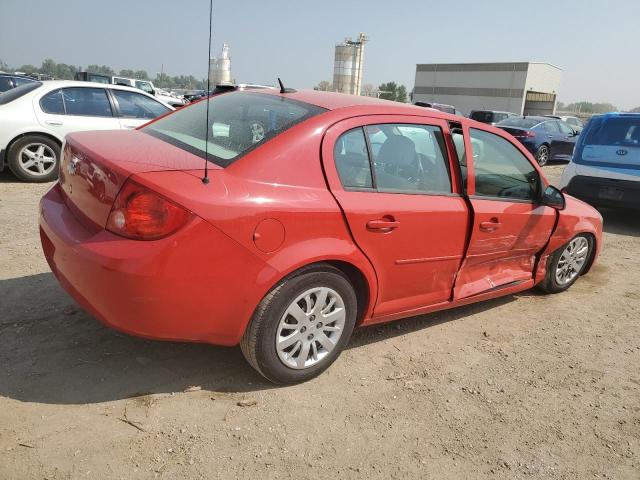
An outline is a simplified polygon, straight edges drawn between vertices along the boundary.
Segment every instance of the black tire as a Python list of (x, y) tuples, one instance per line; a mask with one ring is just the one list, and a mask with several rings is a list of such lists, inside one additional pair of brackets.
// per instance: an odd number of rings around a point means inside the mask
[[(291, 384), (303, 382), (315, 377), (328, 368), (336, 359), (349, 341), (355, 325), (357, 313), (357, 299), (353, 286), (343, 273), (330, 265), (319, 264), (299, 270), (285, 278), (265, 296), (255, 311), (240, 343), (241, 350), (250, 365), (269, 381), (279, 384)], [(326, 356), (313, 365), (302, 369), (291, 368), (280, 359), (276, 347), (276, 338), (280, 321), (287, 309), (297, 297), (308, 290), (317, 287), (329, 287), (339, 294), (344, 303), (346, 317), (342, 333), (335, 346)]]
[(549, 160), (550, 154), (550, 149), (548, 145), (544, 144), (540, 146), (536, 152), (535, 157), (536, 160), (540, 166), (543, 166), (547, 164)]
[[(13, 173), (19, 180), (27, 182), (35, 182), (37, 183), (54, 181), (58, 176), (61, 152), (60, 145), (54, 140), (45, 136), (34, 134), (30, 134), (19, 139), (12, 144), (7, 154), (8, 166)], [(54, 157), (54, 165), (50, 168), (51, 163), (47, 164), (46, 174), (39, 174), (23, 167), (19, 157), (24, 147), (30, 146), (28, 145), (41, 145), (52, 152)]]
[[(570, 288), (584, 271), (590, 263), (593, 253), (594, 241), (592, 235), (580, 234), (574, 237), (568, 242), (549, 256), (545, 278), (538, 286), (540, 290), (551, 294), (563, 292)], [(579, 238), (585, 238), (588, 244), (588, 251), (586, 255), (586, 260), (583, 264), (575, 277), (566, 283), (560, 284), (556, 277), (556, 273), (561, 256), (570, 243)]]

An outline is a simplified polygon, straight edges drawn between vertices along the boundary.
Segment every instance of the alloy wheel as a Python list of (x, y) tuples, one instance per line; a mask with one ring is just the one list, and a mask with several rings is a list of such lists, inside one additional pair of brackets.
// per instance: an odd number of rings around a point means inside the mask
[(19, 167), (31, 175), (40, 177), (48, 174), (56, 167), (57, 161), (56, 154), (52, 148), (47, 145), (40, 143), (29, 143), (20, 150), (18, 154)]
[(549, 156), (549, 150), (546, 146), (542, 146), (538, 152), (537, 159), (538, 162), (540, 166), (544, 166), (548, 162)]
[(297, 369), (303, 369), (308, 368), (318, 363), (334, 349), (343, 333), (346, 319), (345, 305), (341, 296), (333, 289), (326, 287), (317, 287), (308, 290), (297, 297), (289, 306), (281, 318), (276, 333), (276, 350), (281, 361), (290, 368)]
[(557, 264), (555, 275), (556, 282), (560, 285), (566, 285), (573, 281), (581, 272), (587, 260), (589, 252), (589, 243), (585, 237), (579, 236), (572, 240), (563, 251)]

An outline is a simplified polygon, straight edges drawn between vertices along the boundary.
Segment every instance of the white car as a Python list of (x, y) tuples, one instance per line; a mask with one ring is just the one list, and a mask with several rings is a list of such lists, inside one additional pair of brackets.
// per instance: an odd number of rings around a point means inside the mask
[(48, 81), (29, 83), (0, 94), (0, 171), (7, 165), (20, 180), (32, 182), (53, 181), (57, 176), (62, 144), (66, 135), (78, 131), (122, 129), (134, 129), (175, 108), (135, 88), (80, 81)]

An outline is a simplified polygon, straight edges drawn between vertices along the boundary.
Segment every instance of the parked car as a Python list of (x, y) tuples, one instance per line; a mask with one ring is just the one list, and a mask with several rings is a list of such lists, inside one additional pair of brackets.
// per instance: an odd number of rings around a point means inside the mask
[[(335, 360), (357, 326), (380, 323), (515, 293), (537, 285), (548, 292), (565, 291), (594, 263), (601, 245), (602, 218), (595, 209), (551, 187), (529, 152), (504, 131), (439, 111), (363, 97), (316, 91), (284, 92), (265, 89), (225, 93), (190, 105), (132, 132), (78, 132), (67, 136), (59, 181), (41, 200), (40, 226), (43, 251), (59, 282), (83, 307), (112, 328), (149, 338), (240, 346), (249, 363), (266, 378), (277, 383), (301, 382), (319, 374)], [(99, 194), (86, 194), (98, 169), (110, 180)], [(266, 135), (257, 140), (253, 134), (254, 123), (265, 122)]]
[(561, 121), (544, 117), (530, 116), (520, 116), (507, 118), (495, 125), (514, 136), (528, 151), (534, 155), (539, 165), (543, 166), (550, 160), (570, 161), (576, 141), (577, 133), (565, 123)]
[(566, 123), (577, 132), (579, 133), (583, 130), (584, 126), (583, 122), (579, 118), (572, 116), (566, 116), (546, 115), (545, 117), (558, 119), (563, 121)]
[(596, 206), (628, 207), (636, 209), (640, 208), (640, 114), (610, 113), (594, 117), (588, 122), (579, 139), (571, 163), (564, 169), (559, 185), (570, 194)]
[(0, 171), (7, 165), (20, 180), (34, 182), (44, 182), (53, 180), (57, 177), (61, 146), (67, 134), (78, 131), (116, 129), (133, 129), (174, 109), (147, 94), (131, 88), (97, 83), (66, 81), (49, 81), (45, 82), (30, 82), (0, 94)]
[(503, 120), (514, 117), (517, 117), (518, 115), (514, 113), (503, 111), (481, 110), (474, 110), (469, 113), (469, 118), (487, 124), (494, 125)]
[(9, 74), (0, 74), (0, 93), (4, 92), (17, 87), (24, 84), (29, 83), (35, 82), (35, 80), (26, 76), (21, 75)]
[(432, 108), (443, 112), (461, 116), (465, 116), (461, 112), (451, 105), (436, 103), (422, 102), (418, 101), (414, 103), (414, 105), (425, 108)]

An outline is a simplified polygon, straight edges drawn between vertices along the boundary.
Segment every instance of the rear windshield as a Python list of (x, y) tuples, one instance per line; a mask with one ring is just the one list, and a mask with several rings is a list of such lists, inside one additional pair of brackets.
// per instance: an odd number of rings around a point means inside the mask
[(6, 104), (21, 97), (30, 92), (42, 86), (42, 82), (29, 82), (7, 91), (0, 94), (0, 105)]
[(202, 101), (188, 107), (183, 108), (143, 128), (143, 131), (180, 148), (205, 158), (205, 139), (208, 127), (208, 160), (225, 168), (253, 149), (285, 131), (296, 124), (327, 110), (298, 101), (277, 96), (248, 92), (233, 92), (214, 96), (209, 99), (209, 122), (206, 128), (207, 101)]
[(493, 112), (487, 111), (475, 111), (471, 113), (470, 118), (477, 121), (484, 123), (489, 123), (493, 122)]
[(508, 118), (497, 123), (497, 126), (504, 127), (530, 128), (531, 128), (541, 123), (540, 119), (534, 119), (523, 117), (519, 118), (517, 117), (513, 118)]
[(584, 140), (584, 145), (619, 145), (640, 146), (640, 117), (633, 117), (631, 118), (596, 118), (591, 121), (591, 125)]

